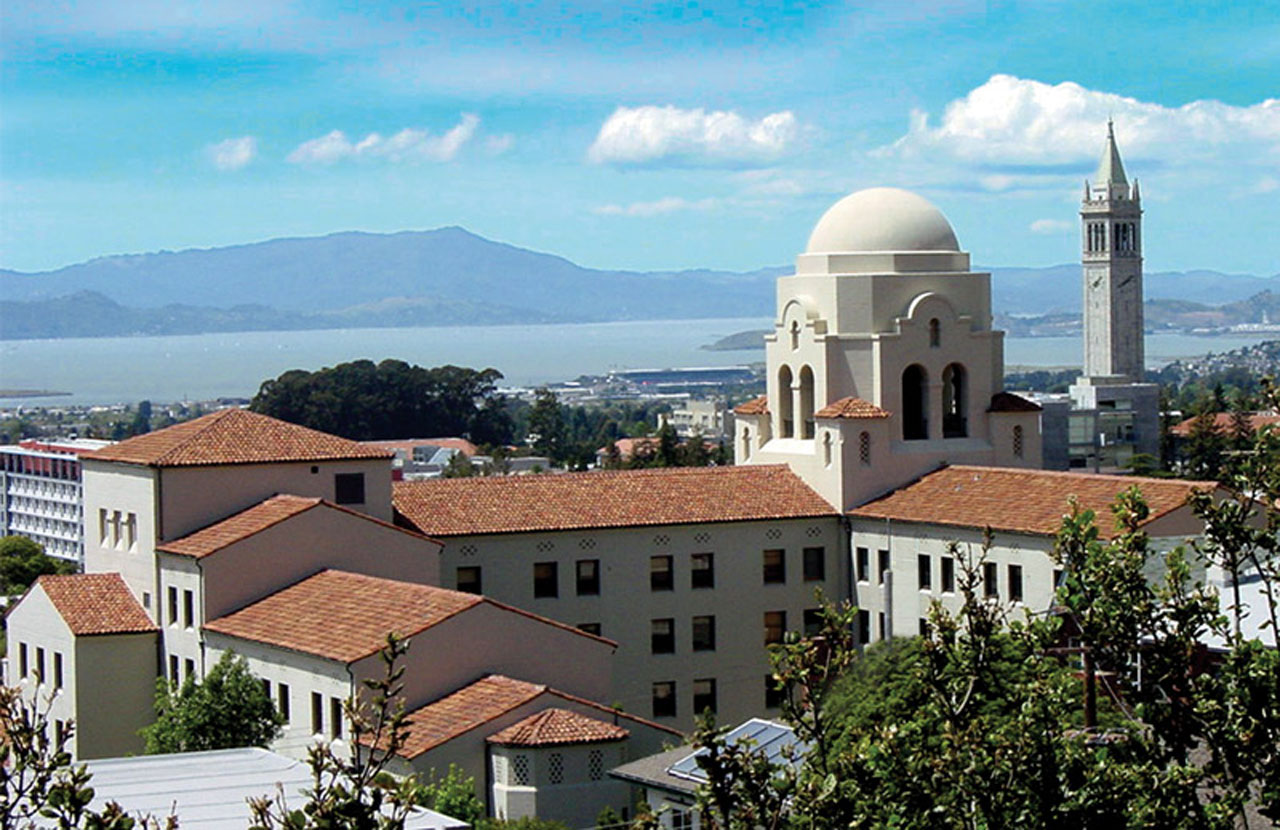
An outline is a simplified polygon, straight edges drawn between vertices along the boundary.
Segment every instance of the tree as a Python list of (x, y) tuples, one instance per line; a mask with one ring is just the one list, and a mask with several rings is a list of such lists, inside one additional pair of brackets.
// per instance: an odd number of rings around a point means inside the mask
[(180, 689), (175, 689), (163, 678), (158, 681), (155, 704), (157, 721), (140, 731), (146, 742), (146, 754), (185, 752), (253, 746), (266, 747), (281, 734), (283, 719), (264, 689), (260, 680), (251, 673), (244, 658), (226, 651), (201, 683), (189, 676)]
[(445, 478), (450, 478), (471, 477), (475, 475), (475, 469), (472, 464), (470, 457), (460, 451), (451, 455), (447, 464), (441, 474)]
[(528, 418), (528, 432), (533, 441), (533, 447), (536, 452), (549, 458), (555, 463), (564, 459), (567, 428), (562, 408), (555, 393), (545, 387), (536, 390), (536, 398)]
[(129, 430), (132, 435), (140, 435), (151, 431), (152, 405), (149, 400), (142, 400), (139, 404), (136, 412), (130, 426)]
[(13, 596), (24, 592), (43, 574), (64, 574), (76, 572), (76, 563), (51, 557), (45, 554), (42, 546), (29, 538), (15, 535), (0, 538), (0, 592), (7, 596)]
[(476, 793), (474, 778), (466, 775), (462, 769), (454, 764), (450, 764), (446, 776), (437, 781), (433, 770), (431, 779), (428, 783), (419, 785), (416, 799), (418, 804), (474, 826), (485, 817), (485, 808)]

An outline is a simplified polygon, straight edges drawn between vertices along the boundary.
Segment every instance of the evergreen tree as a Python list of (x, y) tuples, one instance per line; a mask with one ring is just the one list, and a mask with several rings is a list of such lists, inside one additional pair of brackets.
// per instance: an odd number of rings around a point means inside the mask
[(562, 408), (555, 393), (545, 387), (537, 388), (535, 402), (529, 414), (528, 427), (529, 436), (534, 437), (533, 446), (536, 453), (549, 457), (554, 464), (564, 460), (567, 428)]
[(227, 651), (201, 682), (189, 676), (180, 689), (173, 689), (163, 678), (158, 681), (155, 704), (157, 721), (140, 731), (146, 742), (146, 754), (158, 754), (268, 745), (280, 735), (283, 720), (259, 679), (251, 673), (244, 658)]

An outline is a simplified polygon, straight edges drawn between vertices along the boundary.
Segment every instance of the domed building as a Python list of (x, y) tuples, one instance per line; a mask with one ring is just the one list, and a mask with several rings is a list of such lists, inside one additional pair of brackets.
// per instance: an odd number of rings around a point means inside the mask
[(947, 463), (1036, 468), (1042, 466), (1038, 405), (1003, 392), (1003, 333), (991, 328), (990, 274), (970, 271), (970, 261), (944, 214), (920, 195), (896, 188), (874, 188), (856, 192), (835, 203), (817, 222), (793, 274), (777, 281), (777, 316), (774, 332), (767, 336), (768, 394), (738, 408), (735, 447), (737, 464), (787, 464), (836, 508), (847, 511)]

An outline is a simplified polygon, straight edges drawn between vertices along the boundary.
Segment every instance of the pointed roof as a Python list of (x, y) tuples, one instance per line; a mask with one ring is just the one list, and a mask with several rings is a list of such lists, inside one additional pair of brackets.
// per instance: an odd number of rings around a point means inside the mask
[(549, 708), (535, 714), (487, 738), (488, 742), (500, 745), (534, 747), (609, 742), (626, 739), (630, 733), (625, 728), (561, 708)]
[(158, 629), (129, 589), (120, 574), (114, 572), (62, 575), (42, 575), (35, 584), (41, 588), (74, 635), (79, 636), (154, 632)]
[(243, 409), (229, 408), (154, 432), (130, 438), (97, 451), (84, 454), (81, 459), (130, 463), (156, 467), (176, 467), (235, 464), (393, 458), (391, 451), (314, 430)]
[(1117, 184), (1127, 184), (1127, 181), (1114, 136), (1113, 122), (1108, 120), (1108, 134), (1102, 157), (1095, 175), (1094, 184), (1098, 186)]

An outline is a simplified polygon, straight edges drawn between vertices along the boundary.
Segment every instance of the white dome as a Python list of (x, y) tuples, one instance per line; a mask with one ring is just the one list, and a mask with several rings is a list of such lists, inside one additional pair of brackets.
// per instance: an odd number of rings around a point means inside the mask
[(858, 191), (843, 198), (830, 207), (815, 226), (806, 249), (807, 253), (880, 252), (948, 251), (959, 252), (959, 245), (953, 230), (945, 216), (929, 201), (909, 191), (882, 187)]

